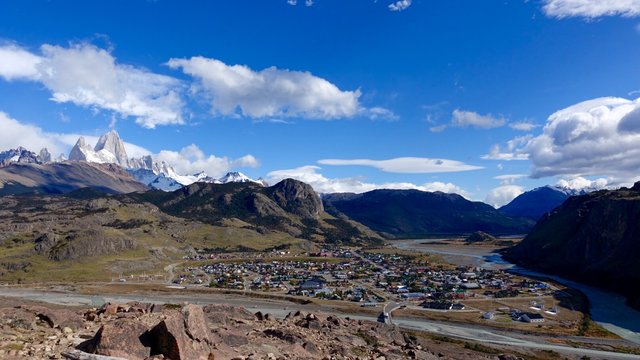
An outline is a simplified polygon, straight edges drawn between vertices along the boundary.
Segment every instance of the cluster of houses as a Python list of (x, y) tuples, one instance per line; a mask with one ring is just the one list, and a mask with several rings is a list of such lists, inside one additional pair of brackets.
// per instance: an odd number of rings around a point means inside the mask
[(523, 294), (547, 295), (553, 292), (546, 283), (537, 281), (525, 280), (512, 274), (499, 270), (469, 267), (451, 267), (433, 266), (423, 261), (411, 257), (391, 254), (367, 253), (361, 253), (366, 259), (375, 264), (381, 271), (373, 274), (371, 278), (375, 286), (391, 294), (395, 294), (398, 299), (420, 302), (427, 300), (434, 302), (445, 302), (454, 303), (465, 298), (483, 296), (487, 298), (514, 297)]
[(335, 248), (326, 249), (297, 258), (278, 257), (277, 253), (269, 253), (263, 257), (235, 258), (233, 254), (208, 254), (215, 261), (196, 267), (189, 267), (178, 279), (182, 282), (197, 284), (207, 284), (212, 287), (267, 292), (279, 292), (293, 295), (359, 302), (371, 306), (386, 300), (410, 302), (428, 309), (447, 310), (462, 310), (466, 307), (461, 303), (464, 299), (481, 297), (486, 298), (513, 297), (522, 294), (544, 295), (552, 291), (546, 283), (524, 279), (500, 270), (468, 267), (450, 267), (430, 264), (422, 257), (406, 256), (381, 252)]

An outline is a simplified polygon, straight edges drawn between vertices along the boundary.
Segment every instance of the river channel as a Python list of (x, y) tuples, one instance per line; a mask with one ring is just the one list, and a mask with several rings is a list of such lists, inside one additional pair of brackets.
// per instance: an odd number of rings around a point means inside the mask
[(624, 297), (620, 295), (553, 275), (545, 274), (519, 267), (503, 259), (500, 254), (492, 253), (493, 248), (488, 247), (469, 245), (446, 245), (448, 239), (416, 239), (414, 240), (399, 240), (392, 242), (396, 248), (435, 254), (442, 256), (444, 260), (456, 265), (467, 265), (493, 269), (502, 269), (519, 274), (536, 277), (545, 277), (581, 291), (588, 297), (590, 304), (591, 318), (608, 330), (629, 341), (640, 344), (640, 312), (626, 305)]

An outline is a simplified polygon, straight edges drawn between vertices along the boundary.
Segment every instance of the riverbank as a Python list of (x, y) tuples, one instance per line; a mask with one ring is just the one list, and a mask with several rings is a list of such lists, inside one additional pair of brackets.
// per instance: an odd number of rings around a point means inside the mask
[[(454, 264), (465, 266), (478, 266), (488, 268), (508, 270), (525, 276), (543, 278), (547, 278), (582, 292), (588, 298), (590, 306), (589, 312), (592, 320), (601, 326), (624, 339), (640, 345), (640, 312), (628, 306), (624, 296), (596, 288), (560, 277), (521, 268), (503, 259), (496, 251), (499, 247), (465, 245), (449, 239), (413, 239), (391, 241), (391, 245), (400, 249), (438, 254)], [(448, 241), (452, 245), (445, 245)]]

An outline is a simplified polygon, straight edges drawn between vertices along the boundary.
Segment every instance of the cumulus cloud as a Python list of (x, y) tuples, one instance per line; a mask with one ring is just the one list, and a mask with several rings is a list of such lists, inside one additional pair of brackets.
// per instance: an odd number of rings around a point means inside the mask
[(498, 208), (511, 202), (514, 198), (518, 196), (524, 192), (522, 186), (512, 185), (502, 185), (489, 191), (489, 193), (487, 194), (484, 202), (493, 206), (493, 207)]
[(373, 116), (384, 115), (381, 108), (367, 109), (362, 107), (359, 101), (360, 91), (344, 91), (325, 79), (315, 76), (308, 72), (287, 70), (270, 67), (256, 72), (245, 65), (228, 65), (219, 60), (201, 57), (193, 57), (189, 59), (172, 59), (167, 63), (172, 69), (180, 68), (185, 73), (195, 78), (199, 83), (195, 90), (202, 90), (211, 100), (212, 110), (217, 114), (228, 116), (244, 116), (252, 118), (277, 117), (298, 117), (327, 120), (353, 117), (357, 115), (366, 115), (367, 111), (371, 111)]
[(640, 178), (638, 171), (640, 167), (640, 99), (632, 100), (613, 97), (603, 97), (582, 102), (558, 111), (549, 117), (540, 135), (513, 139), (507, 144), (506, 151), (493, 151), (485, 158), (503, 158), (509, 156), (517, 157), (527, 155), (532, 163), (532, 177), (537, 178), (553, 176), (576, 178), (581, 177), (606, 177), (610, 184), (626, 185)]
[(437, 173), (466, 171), (482, 169), (482, 167), (467, 164), (454, 160), (411, 157), (402, 157), (385, 160), (355, 159), (325, 159), (317, 161), (320, 164), (338, 166), (364, 166), (373, 167), (386, 172), (397, 173)]
[(412, 0), (400, 0), (395, 2), (388, 5), (389, 10), (392, 11), (402, 11), (406, 9), (411, 6), (412, 2)]
[(475, 112), (456, 109), (452, 114), (452, 126), (461, 127), (467, 127), (469, 126), (478, 128), (489, 129), (503, 126), (507, 121), (503, 118), (494, 116), (490, 114), (485, 115), (481, 115)]
[(0, 77), (1, 77), (8, 81), (16, 79), (29, 79), (36, 80), (40, 76), (36, 66), (41, 62), (41, 58), (21, 48), (14, 45), (8, 45), (0, 48)]
[(216, 177), (221, 176), (232, 169), (242, 167), (256, 167), (260, 165), (255, 157), (251, 155), (246, 155), (237, 159), (230, 159), (226, 157), (217, 157), (213, 155), (206, 155), (196, 144), (192, 144), (183, 148), (179, 151), (163, 150), (153, 156), (156, 161), (163, 161), (171, 165), (180, 174), (194, 174), (204, 170), (209, 176)]
[(620, 181), (630, 181), (638, 178), (640, 165), (640, 100), (630, 100), (619, 98), (606, 97), (583, 102), (559, 111), (549, 117), (541, 135), (531, 139), (522, 149), (530, 155), (533, 166), (533, 177), (539, 177), (559, 175), (570, 176), (605, 176), (614, 178)]
[(636, 17), (640, 15), (640, 0), (544, 0), (543, 12), (548, 16), (557, 18), (580, 17), (591, 19), (606, 16)]
[(511, 123), (510, 122), (509, 127), (515, 130), (522, 131), (530, 131), (539, 126), (537, 125), (527, 121), (519, 121), (521, 122), (517, 122)]
[(308, 183), (319, 193), (337, 193), (346, 192), (361, 193), (377, 189), (413, 189), (432, 192), (439, 191), (449, 193), (456, 193), (469, 199), (469, 193), (455, 184), (440, 182), (431, 182), (419, 185), (406, 182), (368, 183), (359, 178), (354, 177), (348, 178), (328, 178), (317, 171), (322, 168), (315, 166), (304, 166), (293, 169), (281, 170), (273, 171), (267, 174), (267, 179), (269, 183), (276, 183), (286, 178), (293, 178)]
[(52, 94), (51, 100), (61, 103), (72, 103), (79, 106), (112, 111), (124, 117), (134, 117), (137, 123), (146, 128), (153, 128), (158, 125), (183, 124), (182, 112), (183, 102), (178, 92), (182, 84), (176, 79), (168, 76), (156, 74), (130, 65), (119, 64), (110, 52), (92, 45), (83, 43), (64, 47), (46, 44), (40, 47), (41, 55), (34, 54), (14, 45), (0, 47), (0, 76), (8, 80), (21, 80), (40, 81)]
[(495, 176), (494, 179), (499, 180), (501, 184), (501, 185), (505, 185), (512, 184), (516, 181), (520, 179), (525, 178), (528, 176), (524, 174), (506, 174), (504, 175)]
[(529, 154), (525, 152), (521, 147), (534, 137), (531, 135), (527, 135), (525, 136), (520, 136), (508, 141), (504, 147), (497, 145), (493, 145), (490, 149), (489, 153), (481, 156), (482, 159), (487, 160), (499, 160), (503, 161), (522, 160), (529, 160)]
[(483, 129), (490, 129), (504, 126), (506, 123), (506, 119), (494, 116), (490, 114), (482, 115), (476, 112), (456, 109), (452, 112), (451, 123), (436, 126), (429, 128), (433, 132), (440, 132), (449, 127), (458, 127), (462, 128), (471, 127)]

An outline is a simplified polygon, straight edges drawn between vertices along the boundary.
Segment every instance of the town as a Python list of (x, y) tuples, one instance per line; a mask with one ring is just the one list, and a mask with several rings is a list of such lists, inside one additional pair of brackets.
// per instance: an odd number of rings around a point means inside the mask
[(186, 287), (198, 286), (250, 293), (288, 296), (354, 303), (364, 308), (381, 308), (386, 302), (396, 302), (409, 309), (436, 312), (454, 312), (479, 313), (479, 318), (489, 321), (501, 318), (510, 321), (541, 323), (548, 319), (555, 321), (559, 311), (555, 299), (565, 295), (560, 289), (546, 282), (530, 279), (501, 270), (473, 267), (455, 266), (445, 263), (430, 261), (429, 255), (408, 253), (388, 248), (371, 249), (341, 248), (324, 248), (317, 252), (293, 255), (285, 251), (272, 251), (268, 253), (201, 253), (185, 257), (184, 267), (174, 275), (173, 286)]

